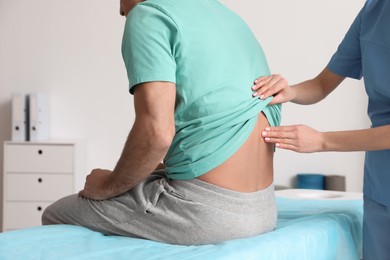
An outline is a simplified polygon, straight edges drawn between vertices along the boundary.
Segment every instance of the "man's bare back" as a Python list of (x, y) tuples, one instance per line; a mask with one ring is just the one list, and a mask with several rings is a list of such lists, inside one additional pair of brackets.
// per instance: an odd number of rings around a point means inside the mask
[(198, 177), (198, 179), (224, 188), (241, 192), (254, 192), (268, 187), (273, 181), (273, 155), (274, 149), (272, 144), (266, 143), (264, 141), (261, 137), (261, 132), (265, 127), (269, 126), (267, 119), (263, 113), (258, 115), (258, 120), (251, 134), (247, 140), (233, 156), (217, 167), (210, 171)]

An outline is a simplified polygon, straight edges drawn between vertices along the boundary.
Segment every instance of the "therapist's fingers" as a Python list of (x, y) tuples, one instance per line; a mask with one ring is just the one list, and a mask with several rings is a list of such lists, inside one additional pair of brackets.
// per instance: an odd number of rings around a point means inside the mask
[(279, 148), (291, 150), (296, 151), (297, 149), (296, 144), (295, 146), (296, 140), (295, 141), (296, 135), (297, 134), (293, 131), (294, 129), (290, 127), (284, 127), (272, 128), (272, 129), (268, 127), (263, 131), (262, 132), (262, 138), (263, 136), (265, 142), (272, 143), (273, 143)]
[(296, 138), (296, 131), (294, 127), (278, 127), (272, 128), (268, 127), (263, 131), (262, 132), (262, 136), (265, 138), (272, 138), (273, 141), (271, 142), (275, 142), (274, 140), (294, 139)]
[(272, 75), (260, 77), (260, 78), (255, 80), (254, 83), (253, 87), (252, 85), (252, 90), (256, 91), (262, 89), (268, 88), (275, 84), (278, 80), (278, 76), (279, 77), (281, 76), (277, 74), (272, 74)]
[(321, 151), (323, 150), (324, 139), (322, 133), (314, 129), (304, 125), (292, 125), (294, 126), (267, 127), (262, 133), (264, 140), (269, 143), (273, 143), (279, 148), (296, 151), (296, 152), (307, 153)]
[(260, 77), (260, 78), (255, 80), (254, 83), (254, 84), (251, 88), (254, 92), (254, 96), (255, 96), (260, 93), (265, 91), (267, 89), (271, 88), (277, 81), (276, 75), (272, 74), (272, 75)]
[(258, 78), (254, 81), (254, 85), (252, 86), (252, 90), (257, 90), (268, 83), (271, 80), (272, 76), (273, 75), (266, 75), (268, 76), (263, 76)]
[(302, 125), (290, 125), (286, 126), (270, 126), (266, 127), (263, 131), (264, 132), (268, 135), (275, 136), (282, 135), (280, 134), (291, 132), (296, 132)]
[(260, 78), (258, 82), (253, 86), (252, 85), (253, 95), (254, 97), (258, 97), (261, 99), (265, 99), (271, 96), (277, 95), (277, 94), (282, 92), (285, 89), (289, 87), (287, 80), (285, 78), (278, 74), (274, 74), (265, 78), (264, 77)]
[(280, 75), (274, 75), (271, 80), (266, 87), (262, 88), (259, 91), (258, 89), (258, 94), (260, 98), (261, 99), (265, 99), (271, 96), (276, 96), (282, 93), (285, 89), (290, 88), (286, 79)]

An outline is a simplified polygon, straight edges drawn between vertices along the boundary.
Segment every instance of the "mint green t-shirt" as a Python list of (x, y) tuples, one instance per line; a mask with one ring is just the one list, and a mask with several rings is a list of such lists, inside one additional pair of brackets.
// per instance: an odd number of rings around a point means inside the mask
[(131, 94), (135, 85), (146, 82), (157, 81), (166, 81), (176, 83), (176, 94), (175, 117), (176, 134), (164, 161), (169, 178), (182, 180), (195, 178), (213, 169), (232, 156), (247, 139), (253, 130), (261, 110), (265, 113), (271, 125), (278, 125), (280, 120), (280, 105), (267, 106), (271, 99), (263, 100), (252, 97), (251, 87), (255, 78), (270, 73), (264, 53), (250, 29), (238, 15), (216, 0), (149, 0), (140, 3), (131, 10), (127, 17), (122, 46), (122, 53), (127, 68)]

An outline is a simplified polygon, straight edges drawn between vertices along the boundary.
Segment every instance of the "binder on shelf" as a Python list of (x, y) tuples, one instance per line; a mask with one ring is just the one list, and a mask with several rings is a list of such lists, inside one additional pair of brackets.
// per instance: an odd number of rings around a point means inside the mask
[(29, 129), (30, 141), (43, 141), (49, 139), (49, 104), (48, 95), (45, 93), (31, 93), (29, 96)]
[(27, 141), (29, 140), (28, 129), (29, 131), (28, 122), (28, 100), (26, 95), (22, 93), (13, 93), (12, 96), (12, 132), (11, 137), (12, 141)]

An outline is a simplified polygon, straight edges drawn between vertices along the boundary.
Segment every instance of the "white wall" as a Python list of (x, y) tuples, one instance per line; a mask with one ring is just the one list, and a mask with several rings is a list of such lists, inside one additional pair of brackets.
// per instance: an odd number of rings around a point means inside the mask
[[(10, 126), (11, 114), (11, 92), (28, 92), (41, 91), (48, 92), (50, 96), (51, 136), (55, 138), (83, 138), (86, 142), (86, 173), (78, 177), (78, 189), (81, 188), (85, 175), (94, 167), (112, 168), (115, 164), (134, 119), (132, 99), (127, 90), (127, 79), (120, 51), (124, 19), (118, 15), (118, 1), (88, 0), (81, 1), (77, 0), (0, 0), (0, 141), (9, 140), (11, 136)], [(284, 74), (292, 84), (315, 76), (326, 64), (355, 16), (365, 0), (324, 1), (302, 0), (293, 1), (277, 0), (268, 1), (258, 0), (224, 0), (223, 2), (239, 13), (251, 27), (264, 47), (272, 72)], [(347, 80), (335, 93), (322, 103), (308, 107), (301, 107), (290, 104), (283, 106), (283, 124), (305, 123), (322, 130), (365, 128), (369, 125), (365, 114), (366, 100), (362, 82)], [(290, 185), (293, 176), (299, 172), (316, 172), (347, 175), (347, 189), (351, 191), (361, 191), (362, 184), (363, 153), (353, 153), (345, 154), (327, 153), (303, 155), (277, 150), (275, 162), (276, 166), (276, 183), (282, 185)], [(0, 167), (4, 166), (0, 150)]]

